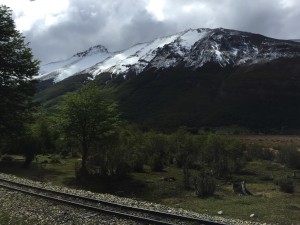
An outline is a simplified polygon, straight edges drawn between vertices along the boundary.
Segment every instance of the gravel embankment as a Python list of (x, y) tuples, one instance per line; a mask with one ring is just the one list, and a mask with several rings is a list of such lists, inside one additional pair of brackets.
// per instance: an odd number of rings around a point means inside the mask
[[(0, 187), (0, 204), (12, 217), (19, 218), (26, 220), (34, 220), (41, 224), (111, 224), (109, 225), (117, 224), (138, 224), (138, 223), (128, 220), (113, 217), (109, 215), (103, 215), (92, 213), (82, 209), (78, 209), (42, 199), (11, 191)], [(142, 201), (138, 201), (133, 199), (123, 198), (108, 194), (93, 193), (89, 191), (77, 190), (53, 185), (49, 183), (43, 183), (25, 179), (10, 175), (0, 173), (0, 177), (26, 184), (42, 187), (58, 191), (75, 194), (118, 203), (143, 208), (191, 216), (196, 216), (204, 219), (222, 222), (226, 224), (239, 225), (245, 224), (250, 225), (262, 225), (260, 223), (231, 219), (215, 216), (214, 217), (181, 209), (176, 209), (153, 203)]]

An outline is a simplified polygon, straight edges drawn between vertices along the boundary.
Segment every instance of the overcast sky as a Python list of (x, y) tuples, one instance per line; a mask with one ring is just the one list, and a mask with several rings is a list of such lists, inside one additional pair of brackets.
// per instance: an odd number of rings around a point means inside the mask
[(40, 59), (44, 63), (69, 57), (78, 52), (98, 44), (104, 45), (110, 51), (116, 51), (129, 47), (134, 44), (151, 40), (157, 37), (168, 35), (191, 28), (216, 28), (220, 27), (252, 32), (280, 39), (300, 39), (300, 0), (0, 0), (0, 4), (5, 4), (13, 10), (13, 14), (17, 29), (23, 32), (33, 51), (36, 58)]

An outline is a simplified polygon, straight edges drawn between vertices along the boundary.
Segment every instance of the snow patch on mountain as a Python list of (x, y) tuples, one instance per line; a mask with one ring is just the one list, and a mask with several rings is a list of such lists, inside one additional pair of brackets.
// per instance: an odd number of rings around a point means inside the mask
[(125, 76), (130, 72), (136, 74), (138, 74), (149, 68), (154, 68), (157, 70), (162, 70), (180, 65), (195, 70), (211, 62), (218, 64), (221, 68), (229, 65), (236, 66), (249, 63), (260, 63), (270, 61), (282, 57), (289, 57), (300, 56), (300, 44), (296, 42), (290, 41), (278, 40), (255, 34), (225, 29), (222, 28), (214, 29), (201, 28), (203, 29), (191, 29), (169, 36), (156, 39), (150, 42), (138, 44), (122, 51), (111, 53), (104, 47), (99, 45), (91, 48), (84, 52), (78, 53), (69, 59), (45, 65), (41, 67), (41, 75), (38, 77), (42, 80), (52, 79), (56, 82), (60, 81), (70, 76), (80, 73), (86, 73), (90, 74), (94, 77), (102, 73), (106, 73)]
[(112, 55), (108, 52), (106, 48), (100, 45), (96, 46), (92, 47), (86, 51), (78, 53), (73, 56), (69, 59), (51, 63), (44, 65), (42, 65), (40, 71), (40, 75), (36, 78), (42, 80), (54, 79), (54, 82), (58, 82), (69, 77), (78, 73), (94, 65), (100, 61), (102, 61)]
[(207, 30), (190, 30), (192, 29), (170, 36), (159, 38), (151, 42), (137, 45), (119, 53), (104, 61), (99, 63), (91, 68), (84, 71), (85, 72), (90, 73), (94, 76), (104, 72), (109, 72), (113, 74), (122, 74), (126, 73), (130, 70), (137, 74), (143, 71), (146, 67), (150, 65), (157, 68), (167, 68), (173, 66), (177, 62), (176, 58), (173, 58), (169, 55), (165, 57), (161, 57), (162, 49), (168, 47), (173, 48), (174, 55), (184, 56), (192, 47), (195, 43), (208, 35)]
[(156, 53), (156, 50), (174, 41), (179, 35), (174, 35), (168, 37), (156, 39), (153, 42), (140, 44), (134, 46), (121, 52), (117, 53), (111, 57), (99, 63), (92, 68), (85, 71), (94, 75), (95, 76), (103, 72), (109, 72), (113, 74), (118, 74), (127, 72), (135, 64), (135, 70), (138, 72), (142, 71), (151, 60), (152, 60)]

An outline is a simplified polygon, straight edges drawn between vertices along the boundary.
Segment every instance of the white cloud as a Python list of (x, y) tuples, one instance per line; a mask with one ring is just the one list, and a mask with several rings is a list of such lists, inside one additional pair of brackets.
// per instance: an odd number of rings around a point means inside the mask
[(36, 57), (46, 62), (60, 58), (66, 58), (79, 51), (83, 51), (96, 44), (102, 44), (111, 51), (117, 51), (131, 46), (136, 43), (149, 41), (157, 37), (168, 35), (191, 28), (199, 28), (203, 27), (212, 28), (221, 27), (257, 33), (275, 38), (288, 39), (300, 39), (299, 25), (300, 17), (300, 0), (255, 0), (249, 1), (233, 0), (108, 0), (0, 0), (1, 4), (9, 6), (13, 11), (17, 29), (23, 32), (27, 41), (31, 42), (31, 46)]
[(61, 13), (62, 14), (67, 10), (70, 4), (68, 0), (37, 0), (33, 1), (25, 0), (17, 0), (19, 1), (11, 0), (2, 0), (3, 4), (9, 6), (13, 10), (17, 29), (21, 31), (27, 31), (31, 29), (35, 23), (39, 21), (45, 26), (49, 26), (57, 23)]
[(164, 10), (165, 2), (164, 0), (149, 0), (148, 4), (146, 6), (146, 10), (151, 14), (159, 21), (163, 21), (165, 18)]
[(296, 2), (296, 0), (280, 0), (280, 2), (279, 2), (282, 7), (285, 8), (290, 8), (295, 6)]

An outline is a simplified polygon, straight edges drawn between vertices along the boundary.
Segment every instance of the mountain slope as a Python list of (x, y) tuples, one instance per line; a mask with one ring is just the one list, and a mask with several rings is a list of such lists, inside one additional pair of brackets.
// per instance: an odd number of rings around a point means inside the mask
[[(268, 129), (272, 128), (281, 129), (286, 127), (300, 128), (300, 43), (286, 40), (278, 40), (251, 33), (222, 29), (198, 29), (189, 30), (170, 36), (157, 39), (151, 42), (139, 44), (120, 52), (110, 53), (106, 50), (94, 54), (89, 51), (75, 55), (68, 61), (53, 64), (45, 69), (45, 73), (40, 76), (39, 91), (35, 99), (45, 103), (50, 107), (56, 104), (64, 93), (76, 90), (82, 83), (93, 82), (104, 88), (110, 87), (119, 103), (123, 118), (147, 127), (166, 128), (175, 128), (183, 125), (191, 127), (219, 126), (235, 124), (252, 128)], [(93, 65), (88, 67), (82, 62), (90, 58)], [(65, 71), (72, 71), (73, 66), (77, 68), (78, 73), (74, 74)]]
[(107, 58), (111, 55), (104, 46), (99, 45), (92, 47), (87, 50), (83, 52), (78, 53), (74, 55), (70, 58), (65, 60), (49, 63), (45, 65), (41, 65), (40, 74), (36, 79), (43, 80), (54, 80), (54, 82), (58, 82), (63, 80), (80, 72), (85, 69), (90, 67), (101, 61), (105, 60)]
[(183, 125), (191, 127), (214, 126), (221, 126), (234, 124), (252, 128), (280, 128), (289, 127), (295, 128), (300, 127), (300, 57), (290, 59), (286, 58), (275, 60), (271, 62), (258, 65), (254, 64), (250, 66), (227, 67), (220, 70), (216, 67), (210, 67), (202, 68), (196, 71), (188, 71), (181, 68), (177, 68), (161, 71), (147, 71), (121, 84), (118, 88), (116, 93), (119, 100), (121, 110), (125, 119), (150, 127), (169, 128), (175, 128)]
[(191, 29), (166, 37), (155, 39), (154, 41), (140, 44), (119, 52), (110, 53), (102, 46), (97, 46), (88, 50), (85, 54), (80, 53), (67, 60), (48, 64), (42, 67), (39, 79), (43, 80), (47, 80), (51, 79), (57, 82), (79, 73), (85, 73), (90, 74), (94, 77), (102, 73), (109, 73), (113, 75), (117, 75), (138, 74), (150, 68), (163, 69), (171, 68), (180, 65), (187, 68), (197, 69), (208, 63), (215, 62), (222, 68), (229, 65), (236, 66), (246, 64), (258, 63), (270, 61), (282, 57), (292, 57), (300, 55), (300, 44), (293, 41), (278, 40), (255, 34), (219, 28), (220, 29)]

